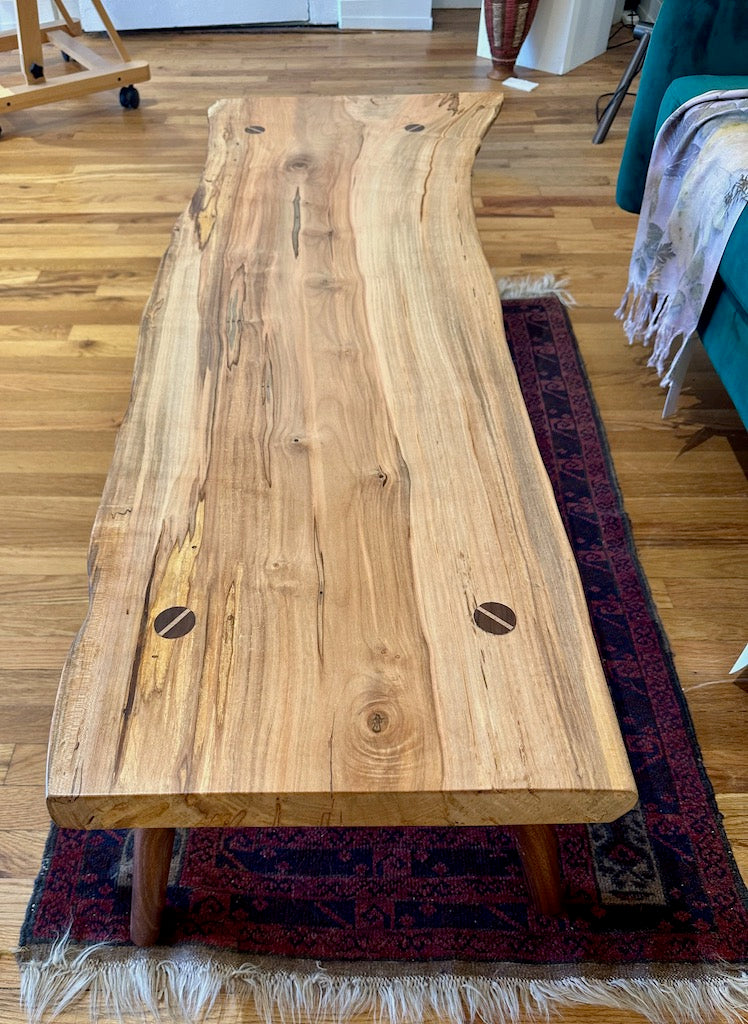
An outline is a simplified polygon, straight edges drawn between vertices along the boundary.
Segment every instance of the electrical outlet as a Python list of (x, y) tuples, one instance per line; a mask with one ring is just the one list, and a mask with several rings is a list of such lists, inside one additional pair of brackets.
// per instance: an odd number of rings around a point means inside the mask
[(623, 13), (621, 20), (622, 24), (632, 28), (638, 24), (640, 20), (639, 15), (633, 11), (628, 10)]

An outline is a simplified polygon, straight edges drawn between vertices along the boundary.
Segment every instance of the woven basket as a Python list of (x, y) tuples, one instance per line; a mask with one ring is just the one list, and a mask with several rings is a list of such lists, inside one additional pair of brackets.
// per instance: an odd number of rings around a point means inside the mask
[(539, 0), (485, 0), (485, 16), (488, 39), (495, 72), (505, 73), (512, 68), (531, 26), (537, 10)]

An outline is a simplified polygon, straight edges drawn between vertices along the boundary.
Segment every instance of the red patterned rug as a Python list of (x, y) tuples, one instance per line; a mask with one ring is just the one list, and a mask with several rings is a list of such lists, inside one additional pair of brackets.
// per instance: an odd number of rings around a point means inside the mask
[(507, 335), (539, 445), (579, 564), (594, 628), (641, 798), (639, 807), (612, 825), (558, 828), (566, 899), (564, 916), (548, 920), (528, 905), (519, 861), (510, 835), (501, 828), (276, 829), (196, 830), (179, 834), (172, 865), (163, 937), (174, 948), (140, 951), (127, 942), (132, 839), (125, 833), (52, 830), (21, 936), (22, 995), (37, 1018), (89, 987), (95, 1004), (119, 1012), (155, 1012), (167, 1002), (178, 1020), (210, 1019), (214, 999), (227, 991), (268, 1015), (284, 1013), (296, 1020), (322, 1013), (344, 1020), (361, 1010), (398, 1022), (432, 1013), (451, 1021), (516, 1019), (521, 1012), (542, 1016), (555, 1005), (590, 1003), (636, 1009), (653, 1019), (707, 1021), (715, 1012), (740, 1021), (748, 1006), (748, 916), (746, 892), (731, 857), (679, 684), (635, 553), (600, 423), (566, 311), (556, 297), (505, 301)]

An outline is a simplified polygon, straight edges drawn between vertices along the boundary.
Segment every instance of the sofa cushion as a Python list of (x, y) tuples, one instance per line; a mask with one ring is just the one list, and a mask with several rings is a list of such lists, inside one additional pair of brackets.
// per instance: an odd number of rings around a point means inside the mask
[(744, 424), (748, 425), (748, 333), (748, 315), (738, 303), (729, 289), (721, 289), (710, 316), (700, 332), (704, 346), (716, 371), (730, 396)]
[(748, 275), (746, 275), (746, 260), (748, 256), (748, 208), (741, 215), (734, 227), (720, 263), (718, 273), (724, 284), (740, 302), (744, 309), (748, 312)]
[(683, 104), (694, 97), (710, 91), (721, 90), (748, 89), (748, 75), (694, 75), (677, 78), (672, 81), (665, 91), (659, 109), (656, 122), (657, 132), (667, 117)]
[[(667, 118), (680, 106), (694, 97), (713, 90), (748, 89), (748, 75), (716, 76), (702, 75), (680, 77), (674, 80), (665, 91), (659, 110), (656, 124), (658, 130)], [(745, 272), (745, 263), (748, 252), (748, 210), (744, 210), (732, 231), (719, 268), (719, 276), (744, 310), (748, 311), (748, 277)]]

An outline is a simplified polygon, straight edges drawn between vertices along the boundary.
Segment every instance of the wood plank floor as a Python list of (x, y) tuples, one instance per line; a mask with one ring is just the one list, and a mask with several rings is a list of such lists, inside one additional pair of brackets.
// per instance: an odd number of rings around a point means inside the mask
[[(370, 92), (490, 89), (485, 63), (474, 58), (477, 11), (438, 13), (434, 33), (142, 33), (129, 37), (133, 56), (150, 61), (154, 81), (142, 86), (139, 111), (122, 111), (113, 92), (5, 116), (0, 151), (0, 815), (0, 1021), (20, 1024), (14, 947), (49, 825), (44, 800), (44, 758), (50, 715), (63, 658), (86, 610), (85, 560), (88, 536), (128, 395), (139, 319), (172, 227), (198, 181), (206, 150), (206, 108), (220, 96), (306, 92)], [(738, 863), (748, 875), (748, 679), (731, 680), (727, 671), (748, 637), (745, 609), (748, 590), (748, 436), (705, 357), (697, 361), (675, 419), (661, 421), (662, 393), (642, 351), (627, 347), (612, 313), (622, 292), (636, 219), (617, 210), (612, 197), (631, 101), (621, 111), (604, 146), (592, 147), (595, 98), (614, 88), (632, 51), (624, 46), (562, 77), (526, 73), (541, 84), (532, 94), (511, 92), (475, 163), (474, 194), (481, 236), (490, 265), (500, 274), (551, 272), (567, 277), (578, 304), (571, 314), (605, 424), (641, 557), (668, 635)], [(563, 1015), (566, 1022), (620, 1024), (633, 1016), (589, 1009)], [(16, 54), (0, 54), (0, 82), (12, 83)], [(228, 1022), (253, 1021), (251, 1013), (230, 1007), (211, 1018)], [(62, 1016), (64, 1023), (88, 1019), (82, 1010)]]

